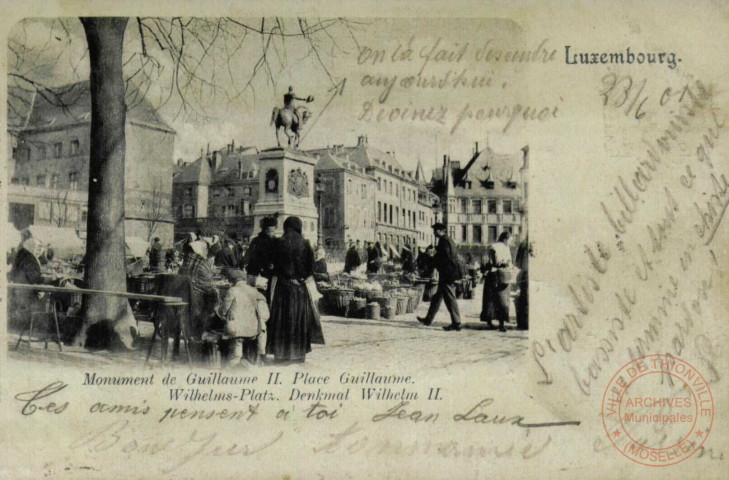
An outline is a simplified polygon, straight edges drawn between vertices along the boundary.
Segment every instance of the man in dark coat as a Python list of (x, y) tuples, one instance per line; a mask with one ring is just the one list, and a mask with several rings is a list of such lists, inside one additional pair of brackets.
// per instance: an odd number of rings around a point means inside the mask
[(248, 275), (260, 275), (270, 280), (273, 272), (273, 254), (272, 249), (274, 236), (277, 226), (277, 220), (272, 217), (264, 217), (260, 223), (261, 230), (257, 236), (251, 241), (243, 261)]
[(344, 273), (350, 273), (358, 268), (361, 264), (360, 254), (355, 245), (355, 243), (350, 240), (349, 243), (349, 247), (345, 256), (345, 260)]
[(439, 273), (438, 289), (431, 300), (428, 312), (425, 318), (418, 317), (418, 321), (427, 326), (431, 325), (440, 307), (441, 301), (445, 303), (451, 317), (451, 325), (442, 327), (447, 331), (461, 331), (460, 313), (456, 298), (456, 282), (459, 278), (460, 272), (457, 249), (453, 240), (446, 233), (446, 226), (441, 223), (435, 223), (432, 228), (438, 241), (433, 262)]

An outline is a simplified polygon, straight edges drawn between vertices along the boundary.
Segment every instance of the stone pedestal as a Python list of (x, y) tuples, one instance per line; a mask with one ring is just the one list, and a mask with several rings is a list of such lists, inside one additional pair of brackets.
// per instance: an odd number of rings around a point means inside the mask
[(317, 160), (299, 151), (281, 148), (262, 151), (259, 156), (259, 197), (252, 211), (255, 221), (255, 236), (260, 230), (260, 220), (264, 217), (278, 213), (278, 225), (277, 234), (283, 234), (283, 222), (290, 216), (297, 216), (302, 220), (303, 226), (302, 235), (314, 245), (317, 239), (318, 214), (315, 202), (314, 168)]

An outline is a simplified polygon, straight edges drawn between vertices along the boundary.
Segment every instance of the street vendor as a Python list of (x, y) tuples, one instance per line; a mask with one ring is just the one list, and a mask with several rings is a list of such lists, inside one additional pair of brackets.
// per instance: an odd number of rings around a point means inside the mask
[[(26, 284), (42, 284), (43, 282), (39, 258), (43, 253), (43, 246), (39, 241), (31, 237), (24, 241), (14, 260), (12, 268), (8, 275), (8, 280), (13, 283)], [(20, 327), (22, 323), (30, 318), (30, 314), (33, 309), (38, 308), (38, 299), (40, 295), (31, 291), (23, 290), (12, 290), (10, 302), (11, 309), (9, 313), (10, 319), (10, 326), (15, 327)]]
[[(354, 271), (359, 267), (361, 263), (360, 254), (354, 242), (350, 238), (349, 243), (349, 247), (345, 256), (345, 260), (344, 273), (350, 273)], [(356, 241), (359, 242), (359, 240)]]
[(376, 242), (373, 247), (372, 244), (368, 250), (368, 254), (367, 273), (379, 273), (382, 263), (382, 249), (379, 242)]
[(216, 253), (220, 250), (219, 245), (210, 243), (202, 240), (190, 242), (191, 254), (186, 257), (185, 262), (179, 270), (179, 275), (189, 276), (193, 290), (193, 295), (197, 295), (201, 301), (192, 302), (191, 311), (193, 335), (197, 337), (203, 329), (205, 320), (213, 313), (219, 302), (219, 294), (214, 284), (215, 271), (213, 266)]
[(328, 273), (327, 265), (326, 260), (326, 253), (323, 247), (319, 247), (316, 251), (315, 256), (315, 260), (313, 272), (315, 281), (320, 282), (329, 282), (330, 280)]
[(400, 256), (400, 260), (402, 267), (403, 272), (408, 273), (415, 273), (416, 269), (416, 265), (414, 256), (413, 252), (408, 244), (405, 244), (402, 249), (402, 252)]

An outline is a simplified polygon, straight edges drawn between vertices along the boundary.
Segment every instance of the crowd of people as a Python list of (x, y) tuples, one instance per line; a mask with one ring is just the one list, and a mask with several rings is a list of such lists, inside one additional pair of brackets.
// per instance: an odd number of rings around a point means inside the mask
[[(274, 363), (303, 363), (313, 344), (324, 344), (324, 338), (319, 316), (315, 303), (316, 287), (314, 279), (318, 263), (320, 274), (326, 275), (326, 264), (322, 267), (322, 255), (317, 262), (312, 246), (302, 235), (302, 221), (297, 217), (288, 217), (283, 224), (283, 235), (276, 238), (277, 219), (266, 216), (260, 223), (261, 230), (244, 251), (236, 249), (235, 243), (222, 240), (220, 236), (200, 237), (192, 233), (182, 245), (183, 257), (178, 275), (189, 278), (194, 296), (204, 300), (191, 303), (190, 321), (194, 324), (193, 334), (202, 338), (213, 330), (219, 332), (226, 365), (245, 366), (262, 363), (270, 358)], [(215, 282), (216, 273), (215, 265), (220, 266), (230, 285), (221, 297)]]
[[(324, 337), (316, 302), (319, 296), (315, 282), (330, 282), (324, 248), (314, 249), (302, 235), (302, 221), (297, 217), (288, 217), (283, 224), (283, 235), (277, 238), (278, 221), (276, 217), (264, 217), (260, 223), (260, 232), (249, 243), (225, 236), (222, 232), (206, 237), (201, 232), (188, 234), (187, 239), (166, 250), (157, 236), (147, 251), (150, 272), (171, 273), (187, 280), (190, 289), (188, 331), (193, 339), (202, 340), (211, 332), (215, 332), (227, 366), (243, 366), (267, 362), (286, 363), (303, 363), (313, 344), (324, 344)], [(386, 265), (400, 264), (398, 271), (413, 278), (429, 279), (438, 286), (429, 296), (430, 303), (426, 316), (417, 318), (425, 327), (432, 324), (441, 304), (445, 304), (452, 321), (443, 330), (460, 332), (462, 325), (457, 296), (471, 298), (470, 291), (483, 281), (482, 307), (480, 319), (488, 328), (504, 332), (508, 321), (512, 292), (518, 292), (514, 301), (518, 329), (528, 329), (528, 240), (524, 239), (516, 249), (516, 257), (512, 259), (512, 235), (504, 231), (495, 243), (488, 246), (483, 257), (471, 255), (464, 258), (441, 222), (433, 225), (436, 243), (421, 250), (415, 244), (403, 246), (399, 252), (390, 245), (373, 242), (350, 241), (344, 257), (344, 273), (381, 273)], [(41, 265), (53, 259), (53, 248), (29, 237), (13, 255), (9, 281), (27, 284), (41, 283)], [(221, 288), (221, 275), (228, 281), (227, 288)]]

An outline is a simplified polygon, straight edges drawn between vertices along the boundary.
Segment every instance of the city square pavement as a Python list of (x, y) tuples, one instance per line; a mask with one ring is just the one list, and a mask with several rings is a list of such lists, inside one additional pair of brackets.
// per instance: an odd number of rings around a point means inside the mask
[[(458, 300), (464, 328), (459, 332), (444, 331), (442, 327), (450, 323), (448, 312), (443, 304), (432, 326), (426, 327), (417, 322), (416, 315), (424, 316), (430, 303), (422, 301), (415, 313), (398, 316), (391, 320), (352, 319), (334, 316), (322, 316), (322, 325), (327, 345), (314, 345), (312, 353), (306, 356), (306, 369), (317, 369), (356, 366), (361, 368), (394, 367), (418, 369), (424, 366), (446, 372), (477, 364), (481, 367), (492, 362), (499, 362), (499, 369), (512, 370), (523, 364), (528, 344), (528, 332), (516, 330), (513, 312), (505, 333), (486, 329), (479, 320), (482, 286), (479, 285), (474, 300)], [(127, 352), (91, 351), (78, 347), (64, 346), (61, 353), (52, 341), (45, 350), (43, 342), (36, 341), (30, 350), (24, 343), (16, 352), (17, 333), (10, 333), (8, 340), (9, 357), (14, 360), (71, 364), (83, 367), (121, 365), (145, 367), (146, 339), (141, 342), (139, 349)], [(160, 366), (158, 341), (148, 368)], [(140, 323), (141, 334), (148, 339), (152, 332), (151, 323)]]

